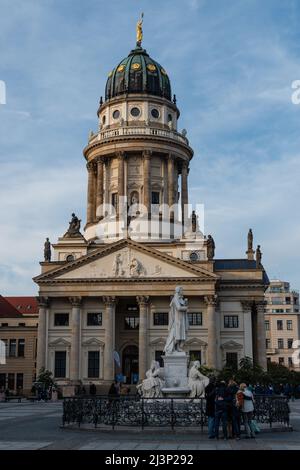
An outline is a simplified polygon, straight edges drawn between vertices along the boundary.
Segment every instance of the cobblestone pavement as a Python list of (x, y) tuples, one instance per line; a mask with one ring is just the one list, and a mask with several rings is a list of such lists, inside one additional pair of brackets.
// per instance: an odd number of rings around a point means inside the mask
[(25, 402), (19, 403), (14, 402), (0, 403), (0, 450), (67, 449), (94, 450), (153, 450), (157, 451), (168, 450), (227, 450), (235, 449), (244, 450), (300, 450), (300, 400), (290, 403), (291, 409), (291, 422), (294, 432), (265, 432), (260, 434), (254, 439), (243, 439), (239, 441), (231, 440), (225, 441), (221, 440), (217, 441), (208, 439), (205, 433), (191, 433), (188, 429), (182, 430), (158, 432), (142, 431), (99, 431), (68, 429), (61, 429), (62, 403), (29, 403)]

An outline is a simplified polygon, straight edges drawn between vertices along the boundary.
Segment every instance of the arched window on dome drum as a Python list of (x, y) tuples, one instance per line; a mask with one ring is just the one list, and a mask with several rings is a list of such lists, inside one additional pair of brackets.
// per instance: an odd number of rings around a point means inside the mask
[(130, 71), (129, 86), (129, 91), (143, 92), (142, 79), (142, 72), (140, 71)]
[(125, 92), (125, 80), (124, 73), (117, 73), (115, 79), (115, 94), (121, 94)]
[(152, 73), (147, 75), (147, 90), (150, 94), (159, 95), (160, 93), (159, 79), (158, 78), (157, 73)]
[(110, 77), (107, 81), (105, 92), (105, 98), (108, 99), (111, 97), (111, 92), (112, 78)]

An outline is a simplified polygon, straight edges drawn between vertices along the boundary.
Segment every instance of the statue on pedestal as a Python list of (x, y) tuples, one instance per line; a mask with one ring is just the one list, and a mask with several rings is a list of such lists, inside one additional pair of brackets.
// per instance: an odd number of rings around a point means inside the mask
[(161, 373), (159, 364), (157, 361), (153, 360), (151, 363), (150, 369), (146, 372), (146, 379), (143, 380), (142, 383), (137, 386), (138, 393), (139, 393), (145, 398), (155, 398), (163, 396), (161, 390), (164, 386), (164, 381), (160, 378)]
[(250, 227), (248, 234), (248, 252), (253, 251), (253, 233), (251, 228)]
[(208, 235), (207, 244), (207, 256), (208, 260), (212, 260), (214, 258), (215, 254), (215, 244), (214, 240), (211, 235)]
[(258, 245), (256, 251), (256, 268), (260, 268), (262, 266), (261, 263), (262, 257), (262, 253), (260, 247), (260, 245)]
[(175, 294), (170, 304), (169, 317), (169, 332), (164, 351), (167, 354), (171, 354), (176, 351), (179, 352), (183, 352), (182, 348), (185, 342), (187, 335), (188, 325), (188, 316), (187, 312), (188, 308), (188, 301), (183, 296), (182, 291), (182, 287), (178, 286), (175, 289)]
[(76, 213), (72, 213), (72, 218), (70, 222), (69, 223), (69, 227), (67, 231), (64, 235), (64, 237), (71, 237), (69, 238), (76, 237), (82, 237), (81, 233), (80, 232), (80, 226), (81, 222), (75, 214)]
[(200, 366), (200, 362), (199, 361), (195, 361), (189, 372), (189, 379), (188, 384), (191, 390), (190, 395), (191, 398), (198, 398), (204, 396), (205, 388), (208, 385), (209, 381), (208, 377), (204, 376), (199, 370)]
[(44, 244), (44, 261), (46, 262), (50, 262), (51, 260), (51, 244), (48, 237), (46, 240)]

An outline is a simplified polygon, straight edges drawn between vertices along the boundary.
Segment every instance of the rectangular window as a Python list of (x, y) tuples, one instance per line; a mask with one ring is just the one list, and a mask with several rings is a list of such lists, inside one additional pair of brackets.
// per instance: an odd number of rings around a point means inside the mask
[(8, 389), (10, 390), (14, 390), (15, 388), (15, 374), (13, 373), (8, 373)]
[(1, 342), (1, 357), (8, 357), (8, 340), (6, 339), (2, 339)]
[(102, 324), (102, 313), (88, 313), (87, 316), (87, 326), (101, 326)]
[(265, 322), (265, 330), (268, 331), (270, 330), (270, 322), (271, 321), (267, 320)]
[(273, 297), (272, 300), (272, 304), (275, 305), (279, 305), (283, 304), (283, 299), (280, 297)]
[(278, 347), (279, 349), (283, 349), (284, 347), (284, 340), (281, 338), (279, 338), (278, 341)]
[(18, 339), (18, 357), (24, 357), (25, 355), (25, 339)]
[(289, 338), (287, 341), (287, 345), (288, 349), (292, 349), (293, 345), (293, 338)]
[(99, 351), (89, 351), (88, 354), (88, 378), (99, 378), (99, 362), (100, 358)]
[(54, 316), (54, 326), (69, 326), (69, 314), (67, 313), (55, 313)]
[(191, 350), (189, 351), (190, 361), (194, 362), (195, 361), (199, 361), (201, 365), (202, 360), (201, 355), (201, 350)]
[(200, 313), (188, 313), (188, 317), (189, 325), (192, 326), (201, 326), (202, 324), (202, 312), (198, 312)]
[(0, 373), (0, 390), (3, 389), (7, 388), (6, 387), (6, 374), (4, 373)]
[(160, 367), (164, 367), (164, 364), (162, 356), (165, 353), (161, 350), (157, 350), (159, 351), (155, 351), (155, 361), (157, 361), (159, 363)]
[(293, 330), (293, 321), (291, 320), (287, 320), (287, 330)]
[(154, 204), (159, 204), (160, 202), (160, 193), (158, 192), (152, 192), (151, 195), (151, 203)]
[(231, 367), (232, 369), (237, 370), (238, 366), (238, 354), (235, 352), (227, 352), (226, 355), (226, 365), (227, 367)]
[(286, 297), (285, 300), (286, 304), (290, 304), (291, 302), (291, 298), (290, 297)]
[(270, 339), (266, 339), (266, 349), (270, 349), (270, 345), (271, 343)]
[(55, 374), (54, 374), (56, 378), (65, 378), (66, 376), (66, 351), (55, 351)]
[(238, 328), (239, 326), (239, 319), (238, 315), (225, 315), (224, 318), (224, 328)]
[(23, 373), (17, 373), (16, 376), (16, 384), (17, 390), (23, 389)]
[(124, 326), (126, 330), (130, 330), (135, 329), (135, 330), (139, 328), (139, 317), (137, 316), (129, 316), (129, 315), (125, 317), (125, 324)]
[(16, 357), (16, 339), (10, 339), (9, 342), (9, 357)]
[(277, 320), (277, 330), (283, 330), (283, 320)]
[(284, 365), (284, 357), (279, 357), (278, 362), (280, 365)]
[(8, 327), (8, 323), (1, 323), (1, 326), (4, 327)]
[(168, 324), (168, 312), (155, 312), (154, 314), (153, 321), (154, 325), (159, 326), (167, 326)]
[(291, 367), (293, 366), (293, 362), (292, 357), (288, 357), (288, 366)]
[(111, 201), (112, 205), (115, 209), (116, 213), (118, 212), (118, 193), (112, 193), (111, 197)]

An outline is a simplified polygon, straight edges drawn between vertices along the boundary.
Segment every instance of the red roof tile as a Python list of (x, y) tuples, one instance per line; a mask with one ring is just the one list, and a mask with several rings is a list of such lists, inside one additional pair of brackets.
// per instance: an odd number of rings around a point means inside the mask
[(23, 296), (21, 297), (5, 297), (6, 300), (19, 312), (23, 315), (34, 315), (34, 314), (38, 315), (39, 311), (38, 303), (35, 297)]
[(10, 303), (3, 297), (0, 294), (0, 318), (15, 318), (22, 317), (22, 316), (14, 306)]

